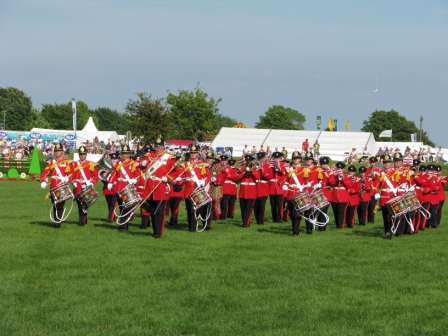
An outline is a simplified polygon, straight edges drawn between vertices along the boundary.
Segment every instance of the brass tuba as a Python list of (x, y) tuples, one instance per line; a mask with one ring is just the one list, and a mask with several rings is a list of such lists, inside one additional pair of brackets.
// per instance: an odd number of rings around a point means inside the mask
[(95, 166), (99, 166), (102, 168), (98, 173), (99, 179), (104, 183), (108, 183), (108, 178), (113, 168), (112, 163), (104, 156), (107, 154), (104, 154), (96, 164), (95, 162)]

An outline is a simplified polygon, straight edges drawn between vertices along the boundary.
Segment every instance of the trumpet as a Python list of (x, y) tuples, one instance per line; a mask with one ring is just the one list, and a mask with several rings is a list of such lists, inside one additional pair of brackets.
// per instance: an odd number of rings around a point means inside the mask
[(254, 162), (252, 161), (248, 161), (250, 162), (246, 163), (245, 170), (247, 172), (251, 172), (255, 167), (256, 169), (256, 166)]

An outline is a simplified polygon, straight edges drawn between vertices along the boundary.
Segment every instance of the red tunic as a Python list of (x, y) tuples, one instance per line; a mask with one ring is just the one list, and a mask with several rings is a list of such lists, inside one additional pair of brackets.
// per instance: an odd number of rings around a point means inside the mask
[(41, 181), (47, 181), (47, 177), (50, 177), (50, 190), (64, 183), (63, 180), (65, 177), (68, 181), (72, 172), (72, 168), (70, 162), (68, 158), (62, 157), (58, 159), (54, 159), (49, 161), (46, 168), (42, 172), (40, 178)]
[(247, 172), (244, 167), (242, 167), (239, 172), (238, 179), (240, 183), (240, 187), (239, 196), (240, 199), (256, 199), (258, 196), (257, 189), (256, 180), (260, 179), (260, 172), (256, 169), (251, 170), (253, 171)]
[(98, 182), (98, 171), (93, 162), (88, 160), (84, 160), (83, 162), (79, 161), (75, 162), (72, 162), (72, 169), (73, 173), (71, 177), (71, 181), (74, 187), (73, 191), (76, 196), (87, 187), (87, 181), (94, 185)]
[[(144, 174), (146, 181), (143, 194), (143, 198), (147, 198), (151, 193), (151, 197), (156, 201), (167, 200), (169, 197), (169, 188), (167, 188), (167, 184), (173, 180), (173, 168), (176, 163), (176, 157), (164, 151), (158, 154), (155, 152), (150, 152), (145, 155), (144, 160), (146, 169)], [(163, 177), (167, 178), (166, 182), (161, 181)]]

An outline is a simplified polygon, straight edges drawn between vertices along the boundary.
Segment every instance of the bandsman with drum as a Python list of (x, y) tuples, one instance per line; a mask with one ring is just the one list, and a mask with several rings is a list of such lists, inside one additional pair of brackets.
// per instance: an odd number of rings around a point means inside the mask
[(119, 153), (110, 153), (109, 158), (111, 162), (111, 166), (110, 171), (104, 170), (99, 170), (99, 179), (104, 183), (103, 190), (103, 194), (105, 197), (108, 210), (107, 222), (113, 222), (115, 218), (115, 211), (117, 204), (117, 194), (118, 190), (114, 187), (116, 186), (116, 182), (115, 176), (117, 172), (115, 168), (117, 167), (119, 160)]
[(78, 217), (79, 215), (78, 225), (83, 226), (87, 223), (87, 215), (88, 209), (99, 196), (98, 192), (96, 191), (94, 187), (98, 180), (98, 171), (94, 162), (87, 160), (87, 148), (84, 146), (80, 146), (78, 150), (79, 160), (71, 163), (73, 173), (71, 177), (71, 181), (78, 208)]
[[(321, 223), (325, 222), (327, 218), (328, 210), (332, 201), (332, 196), (331, 186), (329, 183), (328, 179), (330, 172), (329, 164), (331, 159), (327, 156), (323, 156), (319, 158), (319, 165), (321, 169), (322, 173), (322, 178), (321, 182), (322, 187), (321, 189), (325, 198), (329, 203), (321, 208), (319, 212), (317, 217), (317, 221)], [(327, 225), (322, 225), (318, 227), (318, 231), (326, 231), (327, 226)]]
[(50, 195), (54, 210), (53, 213), (54, 219), (50, 216), (56, 228), (60, 228), (63, 221), (67, 217), (64, 217), (65, 209), (64, 210), (65, 201), (73, 197), (73, 195), (68, 185), (72, 171), (69, 159), (63, 157), (64, 151), (63, 147), (60, 143), (56, 143), (54, 147), (54, 152), (55, 158), (48, 161), (47, 167), (42, 172), (40, 178), (42, 190), (47, 188), (48, 177), (50, 180)]
[(335, 166), (328, 175), (328, 181), (330, 186), (332, 187), (331, 204), (334, 214), (336, 227), (339, 229), (343, 229), (344, 227), (346, 212), (349, 202), (349, 193), (348, 189), (352, 188), (353, 182), (351, 177), (344, 173), (345, 163), (343, 162), (337, 162)]
[(398, 181), (400, 180), (399, 176), (397, 177), (397, 172), (393, 169), (392, 164), (392, 159), (390, 155), (387, 154), (382, 157), (383, 169), (380, 178), (380, 182), (379, 186), (381, 191), (380, 196), (380, 204), (382, 213), (384, 230), (386, 239), (391, 239), (393, 233), (393, 229), (392, 214), (389, 213), (389, 209), (387, 205), (390, 200), (395, 197), (399, 185)]
[(118, 191), (118, 196), (117, 200), (120, 208), (120, 214), (117, 222), (119, 226), (119, 231), (128, 230), (128, 224), (134, 213), (136, 206), (140, 202), (140, 198), (137, 192), (136, 187), (139, 178), (141, 178), (141, 171), (136, 162), (129, 157), (133, 152), (127, 144), (122, 146), (120, 153), (120, 161), (115, 169), (116, 172), (115, 177), (116, 188)]
[(208, 216), (211, 216), (211, 196), (205, 191), (205, 187), (212, 177), (210, 170), (204, 162), (199, 159), (199, 147), (195, 144), (191, 144), (189, 148), (189, 160), (182, 165), (183, 169), (183, 172), (180, 176), (176, 177), (176, 183), (183, 181), (184, 185), (184, 197), (186, 206), (189, 231), (194, 232), (198, 231), (198, 220), (201, 219), (203, 223), (203, 229), (207, 229), (207, 222)]

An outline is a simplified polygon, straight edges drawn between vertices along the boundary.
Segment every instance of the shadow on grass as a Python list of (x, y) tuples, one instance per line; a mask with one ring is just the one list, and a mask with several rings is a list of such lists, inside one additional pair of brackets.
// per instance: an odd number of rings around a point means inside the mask
[(367, 237), (372, 238), (370, 237), (376, 238), (385, 239), (384, 231), (383, 228), (374, 228), (373, 232), (372, 230), (366, 231), (355, 228), (352, 229), (347, 229), (350, 230), (344, 234), (349, 235), (354, 235), (362, 237)]
[[(50, 220), (48, 221), (32, 221), (28, 223), (32, 225), (37, 225), (50, 227), (54, 227), (54, 223)], [(65, 221), (61, 223), (61, 226), (68, 225), (74, 225), (78, 226), (78, 222), (76, 221)]]
[(280, 227), (272, 226), (268, 228), (260, 224), (255, 224), (258, 226), (257, 231), (260, 233), (266, 233), (284, 235), (291, 235), (292, 233), (292, 228), (290, 227)]

